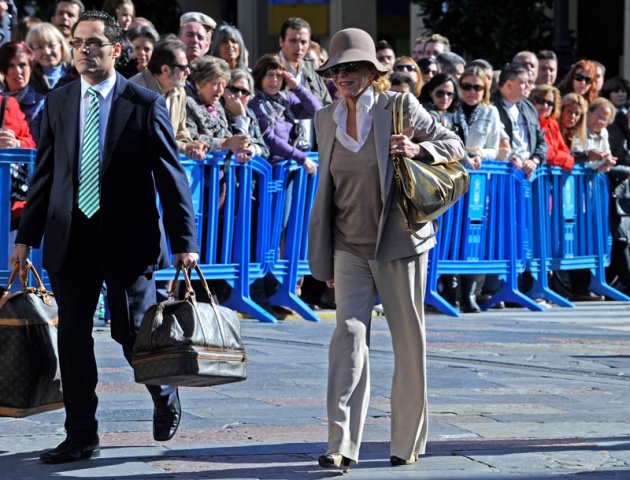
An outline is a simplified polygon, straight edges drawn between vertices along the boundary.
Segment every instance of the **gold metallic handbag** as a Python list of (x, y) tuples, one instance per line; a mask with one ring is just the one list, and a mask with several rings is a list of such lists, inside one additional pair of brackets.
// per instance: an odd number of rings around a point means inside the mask
[[(415, 160), (399, 155), (391, 155), (399, 197), (398, 205), (402, 213), (406, 230), (413, 234), (418, 239), (425, 240), (431, 237), (421, 238), (414, 232), (413, 225), (434, 221), (456, 202), (463, 195), (468, 191), (470, 184), (470, 177), (464, 165), (458, 161), (443, 163), (429, 163), (419, 160)], [(397, 135), (403, 134), (403, 107), (406, 94), (397, 94), (394, 100), (393, 111), (393, 133)]]

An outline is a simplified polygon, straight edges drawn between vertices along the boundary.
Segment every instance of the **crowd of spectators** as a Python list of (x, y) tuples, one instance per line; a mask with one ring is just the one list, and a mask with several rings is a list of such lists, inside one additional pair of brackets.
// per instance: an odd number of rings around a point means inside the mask
[[(608, 280), (623, 291), (630, 292), (630, 201), (623, 201), (630, 196), (630, 134), (629, 119), (630, 83), (621, 77), (605, 79), (605, 66), (594, 60), (580, 59), (559, 79), (557, 58), (552, 50), (518, 52), (509, 62), (497, 69), (481, 58), (468, 61), (452, 50), (448, 37), (437, 34), (418, 38), (409, 51), (397, 56), (392, 45), (383, 40), (376, 43), (377, 58), (388, 71), (392, 90), (414, 94), (436, 121), (459, 134), (469, 154), (462, 160), (474, 171), (489, 159), (509, 162), (529, 176), (540, 165), (549, 164), (568, 171), (582, 163), (610, 179), (613, 248)], [(312, 122), (316, 110), (336, 100), (335, 86), (314, 71), (328, 60), (325, 48), (312, 40), (310, 25), (301, 18), (286, 19), (279, 33), (279, 50), (251, 60), (240, 30), (197, 11), (182, 14), (178, 32), (158, 32), (149, 20), (136, 16), (133, 0), (106, 0), (100, 8), (116, 18), (127, 36), (116, 69), (130, 80), (165, 96), (180, 152), (193, 159), (203, 159), (208, 152), (227, 151), (241, 164), (258, 155), (272, 163), (285, 159), (294, 159), (310, 174), (316, 174), (317, 166), (304, 153), (317, 147)], [(79, 77), (71, 62), (72, 26), (85, 8), (81, 0), (58, 0), (49, 23), (27, 15), (5, 28), (0, 58), (3, 98), (1, 113), (0, 148), (34, 147), (39, 139), (39, 121), (47, 93)], [(466, 312), (479, 312), (478, 301), (500, 288), (499, 278), (450, 275), (441, 279), (443, 296)], [(552, 286), (572, 300), (603, 300), (588, 290), (591, 275), (587, 270), (567, 273), (555, 271)], [(16, 226), (25, 198), (26, 170), (17, 164), (13, 172), (12, 217)], [(302, 292), (309, 303), (335, 307), (331, 290), (308, 281), (308, 292)], [(276, 316), (287, 314), (268, 307), (265, 299), (276, 291), (272, 278), (256, 285), (257, 301)], [(13, 9), (12, 2), (0, 2), (0, 8)], [(291, 184), (287, 184), (287, 201), (291, 200)], [(7, 36), (6, 28), (13, 28), (12, 37)]]

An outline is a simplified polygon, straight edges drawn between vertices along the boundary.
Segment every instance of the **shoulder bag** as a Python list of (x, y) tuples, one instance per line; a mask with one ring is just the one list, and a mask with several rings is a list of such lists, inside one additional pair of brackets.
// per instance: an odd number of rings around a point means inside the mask
[[(398, 205), (402, 213), (406, 230), (420, 240), (426, 240), (435, 234), (425, 238), (418, 236), (413, 229), (414, 225), (434, 221), (456, 202), (463, 195), (468, 191), (470, 184), (470, 177), (464, 165), (458, 161), (443, 163), (429, 163), (419, 160), (415, 160), (399, 155), (391, 155), (394, 170), (395, 180), (399, 197)], [(394, 100), (393, 109), (393, 133), (398, 135), (403, 134), (404, 99), (407, 94), (397, 94)], [(437, 231), (437, 222), (434, 223), (435, 231)]]

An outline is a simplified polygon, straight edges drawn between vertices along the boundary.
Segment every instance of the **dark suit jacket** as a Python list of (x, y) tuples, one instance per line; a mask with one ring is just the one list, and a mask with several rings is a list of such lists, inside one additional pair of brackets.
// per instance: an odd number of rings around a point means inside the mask
[[(525, 119), (528, 127), (529, 139), (529, 150), (531, 159), (536, 158), (541, 166), (546, 162), (548, 146), (545, 140), (545, 135), (539, 124), (537, 111), (533, 105), (528, 99), (517, 103), (517, 107)], [(502, 99), (500, 92), (498, 90), (491, 96), (491, 100), (499, 112), (500, 118), (511, 143), (513, 138), (512, 122), (506, 107)]]
[[(165, 237), (160, 233), (159, 214), (156, 205), (156, 189), (161, 199), (164, 221), (172, 252), (198, 252), (194, 215), (187, 178), (179, 162), (177, 148), (164, 99), (155, 93), (132, 84), (117, 73), (100, 169), (103, 262), (108, 273), (118, 277), (136, 276), (170, 266)], [(67, 253), (73, 211), (77, 202), (78, 189), (80, 80), (50, 92), (45, 102), (35, 168), (28, 190), (27, 203), (16, 239), (17, 243), (38, 247), (43, 235), (46, 239), (43, 254), (44, 268), (53, 273), (61, 270)]]

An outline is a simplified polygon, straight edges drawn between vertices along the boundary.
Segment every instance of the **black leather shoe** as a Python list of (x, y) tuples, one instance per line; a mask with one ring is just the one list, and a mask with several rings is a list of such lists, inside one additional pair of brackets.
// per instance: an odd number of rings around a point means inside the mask
[(67, 439), (54, 449), (40, 455), (40, 460), (45, 463), (51, 464), (66, 463), (100, 456), (100, 445), (98, 435), (89, 442), (80, 441), (76, 439)]
[(157, 406), (154, 410), (153, 421), (153, 436), (156, 441), (167, 441), (172, 439), (178, 428), (181, 418), (181, 406), (178, 391), (175, 400), (172, 404), (166, 407), (158, 408)]
[(395, 456), (391, 456), (390, 458), (390, 462), (392, 466), (399, 466), (408, 465), (412, 464), (416, 462), (418, 458), (418, 454), (416, 453), (415, 452), (410, 460), (403, 459), (399, 457)]
[(337, 468), (341, 466), (343, 473), (348, 473), (351, 463), (357, 463), (350, 459), (340, 454), (336, 453), (329, 453), (319, 456), (318, 461), (319, 465), (323, 468)]

